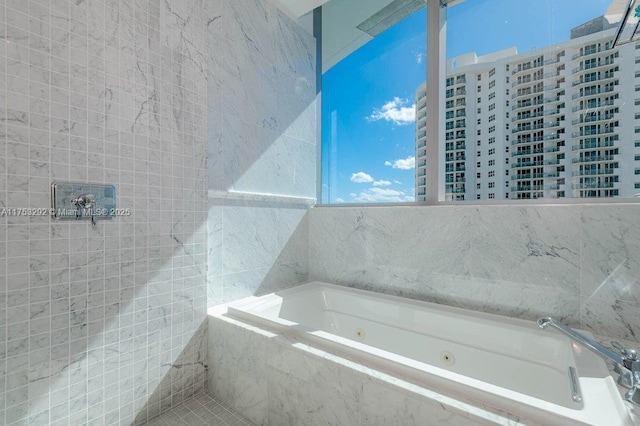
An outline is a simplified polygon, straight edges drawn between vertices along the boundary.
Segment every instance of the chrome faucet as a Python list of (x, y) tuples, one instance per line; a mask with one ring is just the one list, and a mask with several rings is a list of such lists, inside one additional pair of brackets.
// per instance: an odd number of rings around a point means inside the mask
[(628, 389), (625, 395), (626, 399), (633, 404), (640, 405), (640, 360), (636, 350), (623, 348), (618, 342), (612, 342), (613, 347), (617, 349), (618, 353), (610, 349), (576, 331), (567, 325), (548, 317), (537, 319), (538, 326), (543, 329), (552, 326), (577, 343), (592, 351), (603, 358), (614, 363), (614, 371), (619, 375), (617, 380), (618, 384)]

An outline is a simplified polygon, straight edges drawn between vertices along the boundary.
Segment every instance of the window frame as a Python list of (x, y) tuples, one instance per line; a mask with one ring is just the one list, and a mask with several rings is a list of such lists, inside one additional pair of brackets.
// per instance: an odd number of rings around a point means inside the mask
[[(640, 204), (640, 198), (621, 197), (583, 198), (545, 198), (517, 199), (507, 198), (498, 200), (494, 199), (466, 199), (462, 201), (446, 201), (445, 196), (445, 178), (440, 179), (440, 170), (445, 170), (444, 157), (440, 159), (440, 144), (427, 144), (426, 201), (375, 203), (322, 203), (322, 148), (321, 131), (322, 119), (320, 106), (317, 110), (317, 138), (317, 194), (316, 207), (383, 207), (406, 206), (457, 206), (547, 205)], [(466, 0), (425, 0), (427, 10), (426, 47), (426, 60), (427, 66), (426, 91), (427, 139), (439, 140), (440, 129), (444, 127), (445, 116), (446, 72), (447, 9)], [(314, 10), (314, 36), (316, 36), (317, 70), (317, 88), (320, 104), (322, 101), (322, 68), (321, 63), (322, 31), (315, 28), (321, 27), (321, 6)], [(436, 165), (428, 159), (437, 158)], [(640, 43), (636, 43), (636, 49), (640, 48)], [(479, 74), (477, 81), (482, 81)]]

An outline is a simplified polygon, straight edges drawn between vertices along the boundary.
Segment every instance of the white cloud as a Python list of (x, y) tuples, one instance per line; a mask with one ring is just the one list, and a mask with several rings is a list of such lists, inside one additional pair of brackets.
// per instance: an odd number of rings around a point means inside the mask
[(415, 199), (412, 195), (408, 195), (403, 191), (374, 187), (372, 187), (362, 192), (353, 198), (354, 202), (370, 203), (381, 202), (406, 202), (415, 201)]
[(350, 180), (355, 183), (372, 183), (374, 180), (371, 176), (364, 172), (358, 172), (352, 174)]
[(383, 120), (393, 123), (400, 126), (415, 123), (415, 104), (406, 107), (409, 101), (398, 97), (394, 97), (393, 100), (387, 102), (379, 109), (375, 109), (372, 114), (366, 117), (367, 121), (372, 122)]
[(345, 202), (344, 199), (343, 199), (339, 197), (334, 200), (338, 203), (343, 203)]
[(391, 183), (390, 181), (382, 180), (377, 180), (379, 181), (374, 181), (373, 184), (375, 186), (387, 186), (391, 185)]
[(392, 162), (388, 161), (385, 161), (385, 166), (390, 166), (395, 169), (406, 170), (414, 169), (415, 167), (415, 158), (414, 156), (410, 156), (405, 159), (399, 159)]
[(424, 60), (425, 58), (425, 54), (423, 53), (418, 53), (416, 54), (415, 55), (415, 59), (417, 64), (421, 64)]

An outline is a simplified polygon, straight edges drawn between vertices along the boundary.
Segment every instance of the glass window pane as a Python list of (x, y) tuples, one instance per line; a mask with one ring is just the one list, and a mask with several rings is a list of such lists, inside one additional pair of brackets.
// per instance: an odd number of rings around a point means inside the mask
[[(447, 10), (447, 81), (465, 81), (446, 87), (446, 122), (441, 130), (440, 145), (446, 168), (440, 173), (447, 200), (619, 197), (632, 197), (638, 194), (636, 169), (640, 169), (640, 162), (635, 159), (640, 125), (636, 118), (640, 96), (640, 85), (636, 86), (634, 77), (640, 69), (635, 60), (637, 47), (632, 43), (611, 49), (611, 42), (620, 18), (609, 1), (597, 0), (467, 0)], [(451, 115), (459, 110), (467, 115), (464, 123)], [(464, 103), (464, 110), (455, 106)]]
[[(416, 125), (426, 121), (425, 100), (421, 95), (416, 102), (416, 94), (423, 92), (426, 73), (426, 12), (424, 0), (366, 1), (333, 0), (323, 6), (322, 17), (323, 73), (322, 80), (322, 203), (410, 202), (415, 200), (415, 165), (425, 158), (416, 160), (416, 136), (424, 145), (426, 134), (423, 126)], [(424, 176), (418, 176), (418, 183), (422, 177), (422, 187), (424, 192)]]

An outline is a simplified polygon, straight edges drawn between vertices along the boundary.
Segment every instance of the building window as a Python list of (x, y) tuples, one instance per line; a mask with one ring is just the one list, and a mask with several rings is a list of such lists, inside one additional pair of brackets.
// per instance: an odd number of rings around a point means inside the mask
[[(559, 2), (545, 0), (548, 11), (537, 2), (522, 2), (499, 37), (482, 31), (473, 37), (459, 37), (475, 25), (474, 1), (454, 2), (445, 18), (447, 31), (457, 36), (446, 38), (446, 59), (453, 65), (446, 68), (444, 91), (447, 110), (440, 112), (449, 119), (437, 125), (439, 134), (445, 137), (438, 149), (439, 158), (425, 160), (426, 118), (426, 69), (422, 69), (412, 87), (399, 87), (381, 93), (383, 85), (369, 87), (355, 94), (344, 88), (374, 81), (365, 77), (372, 61), (363, 61), (348, 73), (358, 78), (348, 83), (338, 72), (377, 43), (387, 37), (385, 31), (359, 48), (358, 55), (350, 55), (323, 72), (323, 174), (322, 187), (331, 187), (331, 195), (322, 199), (358, 202), (356, 198), (369, 187), (380, 193), (374, 182), (401, 182), (392, 175), (403, 170), (414, 179), (415, 191), (403, 190), (405, 195), (424, 192), (424, 169), (434, 163), (440, 179), (428, 181), (427, 190), (431, 192), (438, 183), (438, 192), (454, 196), (454, 202), (462, 199), (462, 193), (449, 191), (446, 180), (473, 160), (463, 156), (474, 130), (457, 120), (464, 116), (465, 107), (473, 107), (473, 96), (463, 78), (476, 78), (476, 116), (477, 147), (481, 146), (482, 122), (487, 123), (487, 151), (476, 150), (477, 160), (488, 154), (493, 162), (477, 164), (477, 169), (498, 162), (501, 170), (486, 170), (495, 181), (496, 175), (545, 174), (545, 178), (531, 178), (528, 185), (570, 189), (566, 191), (518, 190), (511, 198), (519, 198), (526, 192), (531, 196), (576, 197), (622, 196), (631, 197), (637, 192), (626, 180), (640, 180), (635, 167), (621, 167), (633, 160), (640, 171), (640, 136), (640, 113), (636, 114), (635, 123), (624, 120), (619, 110), (621, 105), (640, 104), (640, 84), (637, 92), (624, 90), (623, 76), (637, 75), (640, 83), (640, 62), (635, 51), (620, 49), (604, 51), (609, 34), (599, 34), (594, 26), (578, 26), (568, 17), (554, 13)], [(354, 140), (370, 141), (381, 134), (385, 125), (397, 133), (408, 135), (414, 140), (401, 147), (404, 158), (390, 145), (381, 149), (375, 164), (385, 164), (386, 169), (376, 169), (360, 162), (343, 160), (345, 152), (364, 152), (353, 147)], [(580, 7), (587, 16), (603, 16), (608, 6), (599, 0), (583, 0)], [(534, 15), (540, 30), (517, 38), (510, 29), (521, 26)], [(379, 44), (380, 58), (391, 56), (384, 50), (413, 38), (405, 37)], [(369, 111), (365, 114), (335, 102), (335, 93), (350, 93), (341, 98)], [(488, 115), (482, 114), (482, 76), (487, 75)], [(472, 63), (459, 55), (475, 52), (477, 60)], [(325, 167), (324, 158), (338, 158), (337, 164)], [(505, 100), (497, 114), (496, 97)], [(426, 10), (418, 17), (426, 28)], [(508, 190), (491, 197), (509, 198)], [(507, 179), (504, 185), (526, 186)], [(449, 110), (462, 106), (462, 116)], [(396, 147), (398, 138), (394, 135), (380, 140), (393, 140)], [(390, 67), (396, 64), (377, 64), (376, 69)], [(449, 171), (437, 170), (442, 161)], [(397, 189), (393, 183), (387, 190), (392, 194)], [(622, 184), (610, 189), (613, 179)], [(517, 120), (511, 121), (510, 112), (517, 113)], [(445, 152), (444, 144), (451, 144), (451, 152)], [(493, 26), (504, 26), (502, 21), (487, 24)], [(339, 176), (348, 181), (331, 181)], [(425, 34), (420, 34), (416, 39), (426, 40)], [(416, 152), (415, 157), (407, 157), (407, 153)], [(394, 30), (403, 26), (400, 20)], [(497, 66), (503, 67), (497, 77)], [(617, 60), (622, 54), (630, 57)], [(517, 136), (511, 143), (510, 134)]]

